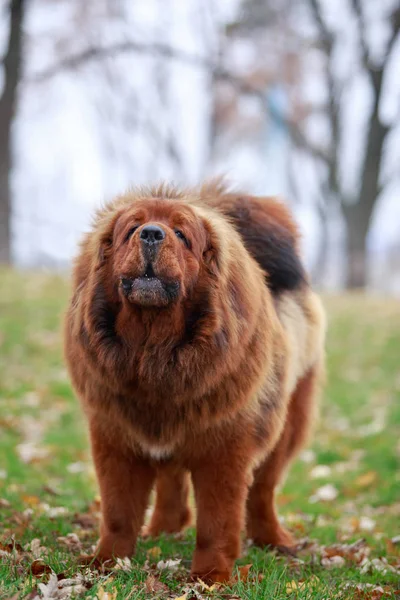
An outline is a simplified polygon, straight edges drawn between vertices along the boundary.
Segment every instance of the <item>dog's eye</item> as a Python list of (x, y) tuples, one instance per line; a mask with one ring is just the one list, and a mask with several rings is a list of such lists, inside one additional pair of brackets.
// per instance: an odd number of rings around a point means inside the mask
[(190, 246), (189, 242), (183, 233), (183, 232), (178, 229), (175, 229), (175, 235), (184, 242), (187, 247), (189, 248)]
[(132, 227), (127, 233), (125, 237), (125, 242), (129, 240), (130, 238), (135, 232), (139, 227), (139, 225), (135, 225), (137, 226)]

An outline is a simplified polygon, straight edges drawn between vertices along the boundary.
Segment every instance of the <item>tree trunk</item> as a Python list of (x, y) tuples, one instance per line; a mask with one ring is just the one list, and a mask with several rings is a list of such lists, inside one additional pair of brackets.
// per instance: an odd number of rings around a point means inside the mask
[(11, 131), (12, 122), (16, 111), (16, 100), (17, 88), (20, 77), (22, 49), (22, 28), (24, 4), (25, 0), (10, 0), (10, 32), (8, 45), (3, 62), (4, 72), (4, 90), (0, 100), (0, 129), (1, 133), (0, 140), (0, 263), (11, 263), (11, 207), (10, 174), (12, 166)]
[(367, 248), (366, 244), (369, 227), (369, 215), (362, 215), (362, 210), (359, 203), (347, 207), (344, 211), (346, 222), (346, 255), (347, 261), (346, 284), (346, 289), (365, 289), (368, 278), (368, 271)]
[(346, 288), (363, 288), (367, 285), (368, 271), (366, 241), (371, 219), (380, 191), (379, 177), (385, 139), (389, 129), (386, 125), (382, 124), (378, 114), (383, 74), (383, 66), (381, 71), (374, 73), (373, 84), (375, 91), (375, 102), (370, 119), (368, 135), (366, 145), (366, 154), (362, 169), (360, 189), (355, 204), (350, 205), (343, 203), (343, 214), (346, 222), (347, 236), (348, 268), (346, 284)]

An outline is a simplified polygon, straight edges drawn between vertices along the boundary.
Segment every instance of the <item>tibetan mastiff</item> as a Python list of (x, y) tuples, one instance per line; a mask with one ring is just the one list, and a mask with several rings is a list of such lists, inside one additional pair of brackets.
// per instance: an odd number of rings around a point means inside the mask
[(133, 555), (153, 486), (156, 490), (156, 502), (147, 533), (177, 532), (189, 524), (191, 516), (188, 500), (190, 478), (194, 489), (197, 535), (191, 577), (211, 581), (227, 581), (240, 551), (242, 530), (259, 546), (292, 546), (295, 540), (279, 521), (273, 495), (288, 465), (305, 441), (315, 414), (316, 398), (323, 373), (325, 320), (320, 301), (312, 291), (299, 256), (299, 235), (287, 207), (274, 199), (231, 193), (215, 182), (198, 189), (181, 190), (166, 186), (132, 191), (115, 199), (96, 215), (93, 227), (84, 239), (74, 268), (72, 296), (65, 325), (65, 353), (72, 381), (87, 416), (93, 457), (101, 493), (102, 524), (96, 556), (101, 561)]

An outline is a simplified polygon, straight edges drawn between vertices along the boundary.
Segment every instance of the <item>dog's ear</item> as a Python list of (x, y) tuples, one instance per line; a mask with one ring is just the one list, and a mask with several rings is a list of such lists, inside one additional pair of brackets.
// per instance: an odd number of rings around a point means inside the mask
[(203, 263), (206, 269), (212, 277), (217, 277), (221, 274), (222, 262), (222, 254), (221, 243), (218, 234), (209, 223), (205, 223), (206, 235), (206, 240), (205, 249), (203, 252)]
[(220, 272), (220, 266), (218, 258), (218, 252), (216, 248), (211, 245), (203, 252), (203, 261), (205, 266), (208, 272), (212, 275), (216, 277)]
[(113, 239), (112, 234), (107, 234), (100, 238), (98, 247), (97, 256), (96, 270), (102, 268), (106, 263), (109, 256), (111, 255), (113, 243)]

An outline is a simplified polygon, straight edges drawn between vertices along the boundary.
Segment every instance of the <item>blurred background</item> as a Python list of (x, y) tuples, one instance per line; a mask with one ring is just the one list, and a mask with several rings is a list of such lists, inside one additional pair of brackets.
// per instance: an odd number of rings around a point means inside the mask
[(302, 228), (305, 260), (315, 282), (322, 288), (365, 288), (400, 294), (400, 8), (397, 0), (84, 0), (1, 0), (0, 49), (2, 56), (0, 112), (0, 261), (25, 267), (68, 268), (81, 232), (87, 229), (94, 207), (130, 186), (165, 179), (190, 185), (221, 172), (238, 188), (259, 194), (279, 194), (293, 207)]

